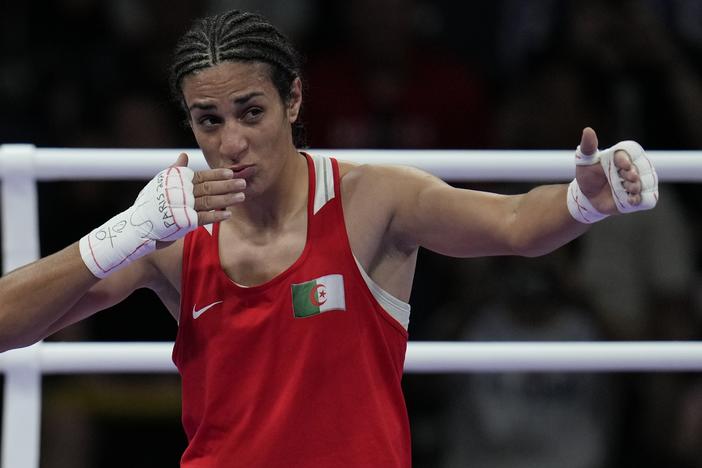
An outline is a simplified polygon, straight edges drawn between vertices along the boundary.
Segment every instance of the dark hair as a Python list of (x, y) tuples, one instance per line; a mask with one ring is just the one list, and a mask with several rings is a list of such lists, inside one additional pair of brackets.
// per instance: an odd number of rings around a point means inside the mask
[[(261, 62), (269, 65), (271, 80), (285, 105), (290, 101), (293, 79), (300, 77), (300, 56), (285, 36), (267, 20), (258, 14), (234, 10), (222, 14), (205, 17), (196, 21), (177, 43), (170, 70), (170, 85), (174, 98), (179, 101), (186, 111), (181, 88), (183, 78), (200, 70), (205, 69), (226, 61)], [(304, 146), (304, 132), (299, 117), (292, 127), (294, 144), (299, 147)]]

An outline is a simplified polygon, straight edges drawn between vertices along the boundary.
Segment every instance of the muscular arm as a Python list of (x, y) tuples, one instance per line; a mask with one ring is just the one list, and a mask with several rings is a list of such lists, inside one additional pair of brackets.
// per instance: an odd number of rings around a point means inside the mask
[[(586, 231), (588, 225), (577, 222), (569, 212), (567, 200), (570, 196), (567, 185), (542, 186), (522, 195), (508, 196), (454, 188), (431, 176), (412, 169), (405, 169), (403, 173), (381, 175), (376, 183), (383, 179), (391, 182), (393, 216), (389, 233), (400, 244), (410, 248), (421, 246), (448, 255), (463, 257), (495, 255), (508, 255), (537, 256), (553, 251)], [(609, 166), (616, 174), (607, 173), (599, 163), (576, 166), (577, 184), (597, 212), (607, 215), (618, 213), (613, 193), (613, 189), (626, 191), (626, 200), (618, 199), (618, 204), (627, 203), (631, 210), (652, 208), (656, 202), (643, 204), (643, 183), (638, 170), (627, 151), (633, 151), (636, 159), (648, 163), (637, 144), (625, 146), (627, 150), (612, 150), (613, 157)], [(597, 136), (591, 128), (585, 128), (580, 143), (581, 155), (595, 155), (597, 150)], [(650, 183), (655, 184), (655, 175), (649, 175)], [(648, 187), (645, 200), (653, 196)], [(611, 188), (609, 176), (617, 186)]]
[[(138, 260), (126, 267), (101, 280), (92, 275), (82, 260), (76, 243), (52, 255), (10, 273), (0, 279), (0, 300), (3, 306), (0, 312), (0, 352), (30, 345), (49, 336), (58, 331), (122, 301), (137, 289), (145, 287), (153, 290), (176, 319), (179, 296), (173, 281), (177, 280), (182, 242), (175, 242), (170, 246)], [(164, 273), (165, 268), (171, 270)]]
[(138, 287), (145, 276), (145, 269), (141, 263), (137, 262), (103, 281), (98, 280), (87, 268), (80, 255), (77, 242), (59, 252), (10, 273), (0, 279), (0, 351), (29, 345), (44, 338), (55, 331), (114, 304), (125, 297)]
[(499, 255), (514, 255), (533, 256), (545, 254), (563, 245), (586, 231), (588, 226), (575, 221), (570, 215), (566, 206), (566, 185), (541, 186), (525, 194), (510, 196), (454, 188), (431, 176), (408, 169), (405, 180), (412, 181), (403, 189), (414, 194), (402, 198), (390, 229), (397, 233), (399, 241), (408, 246), (417, 245), (447, 255), (458, 257), (469, 257)]
[(454, 188), (433, 176), (412, 168), (374, 167), (367, 171), (373, 173), (369, 178), (368, 189), (373, 186), (378, 187), (376, 197), (386, 200), (391, 217), (387, 232), (393, 242), (403, 250), (410, 250), (419, 246), (446, 255), (457, 257), (470, 257), (500, 255), (513, 255), (536, 256), (552, 251), (586, 231), (588, 227), (572, 219), (566, 207), (566, 185), (541, 186), (525, 194), (512, 196)]

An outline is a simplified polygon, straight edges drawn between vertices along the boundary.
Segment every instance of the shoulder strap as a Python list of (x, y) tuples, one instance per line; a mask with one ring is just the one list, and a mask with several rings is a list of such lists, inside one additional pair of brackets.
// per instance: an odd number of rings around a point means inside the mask
[(335, 197), (335, 181), (333, 168), (331, 159), (326, 157), (315, 155), (310, 155), (313, 161), (315, 174), (315, 189), (313, 211), (315, 215), (324, 205)]

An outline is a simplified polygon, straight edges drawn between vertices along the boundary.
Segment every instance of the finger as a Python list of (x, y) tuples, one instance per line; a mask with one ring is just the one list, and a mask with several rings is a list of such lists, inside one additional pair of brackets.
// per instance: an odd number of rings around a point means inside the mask
[(622, 181), (622, 186), (626, 191), (629, 195), (635, 195), (641, 193), (642, 188), (641, 183), (640, 181), (634, 182), (624, 181), (623, 183)]
[(598, 146), (598, 140), (595, 132), (591, 127), (587, 127), (583, 129), (581, 138), (580, 147), (580, 151), (585, 155), (590, 155), (594, 154), (597, 150)]
[(188, 165), (188, 157), (186, 153), (180, 153), (175, 163), (168, 167), (187, 167)]
[(619, 175), (622, 180), (632, 182), (636, 182), (640, 180), (640, 176), (637, 169), (633, 164), (632, 167), (626, 170), (622, 169), (619, 169), (618, 172)]
[(623, 170), (627, 171), (635, 167), (630, 156), (626, 151), (622, 150), (617, 150), (614, 155), (614, 164), (620, 171)]
[(240, 202), (244, 201), (245, 197), (244, 193), (239, 192), (237, 193), (231, 193), (220, 195), (209, 195), (195, 198), (195, 202), (194, 209), (198, 212), (223, 209)]
[(219, 168), (221, 169), (213, 169), (195, 172), (195, 174), (192, 180), (193, 184), (197, 184), (209, 181), (220, 180), (232, 179), (234, 176), (234, 172), (230, 169)]
[(640, 194), (642, 189), (642, 185), (638, 171), (630, 156), (626, 151), (619, 150), (614, 153), (614, 164), (618, 169), (618, 173), (621, 179), (621, 183), (626, 192), (629, 203), (636, 205), (641, 202), (641, 198)]
[(204, 211), (198, 213), (198, 225), (203, 225), (210, 224), (223, 221), (231, 217), (231, 213), (226, 210), (217, 210), (213, 211)]
[(198, 197), (210, 195), (218, 195), (243, 191), (246, 187), (246, 183), (245, 179), (230, 179), (228, 180), (216, 180), (194, 184), (193, 189), (193, 193), (195, 197)]

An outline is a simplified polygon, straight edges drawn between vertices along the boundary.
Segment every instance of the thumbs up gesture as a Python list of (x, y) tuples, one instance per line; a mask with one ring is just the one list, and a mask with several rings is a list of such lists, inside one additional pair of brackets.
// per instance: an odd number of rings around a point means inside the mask
[[(656, 206), (658, 198), (658, 178), (653, 165), (640, 145), (633, 141), (623, 141), (606, 150), (599, 151), (597, 135), (593, 129), (588, 127), (583, 130), (581, 141), (576, 151), (576, 178), (569, 192), (569, 209), (574, 204), (576, 210), (583, 214), (585, 219), (580, 219), (571, 211), (575, 218), (583, 222), (593, 222), (611, 214), (631, 212), (650, 209)], [(588, 211), (594, 216), (588, 216)]]

